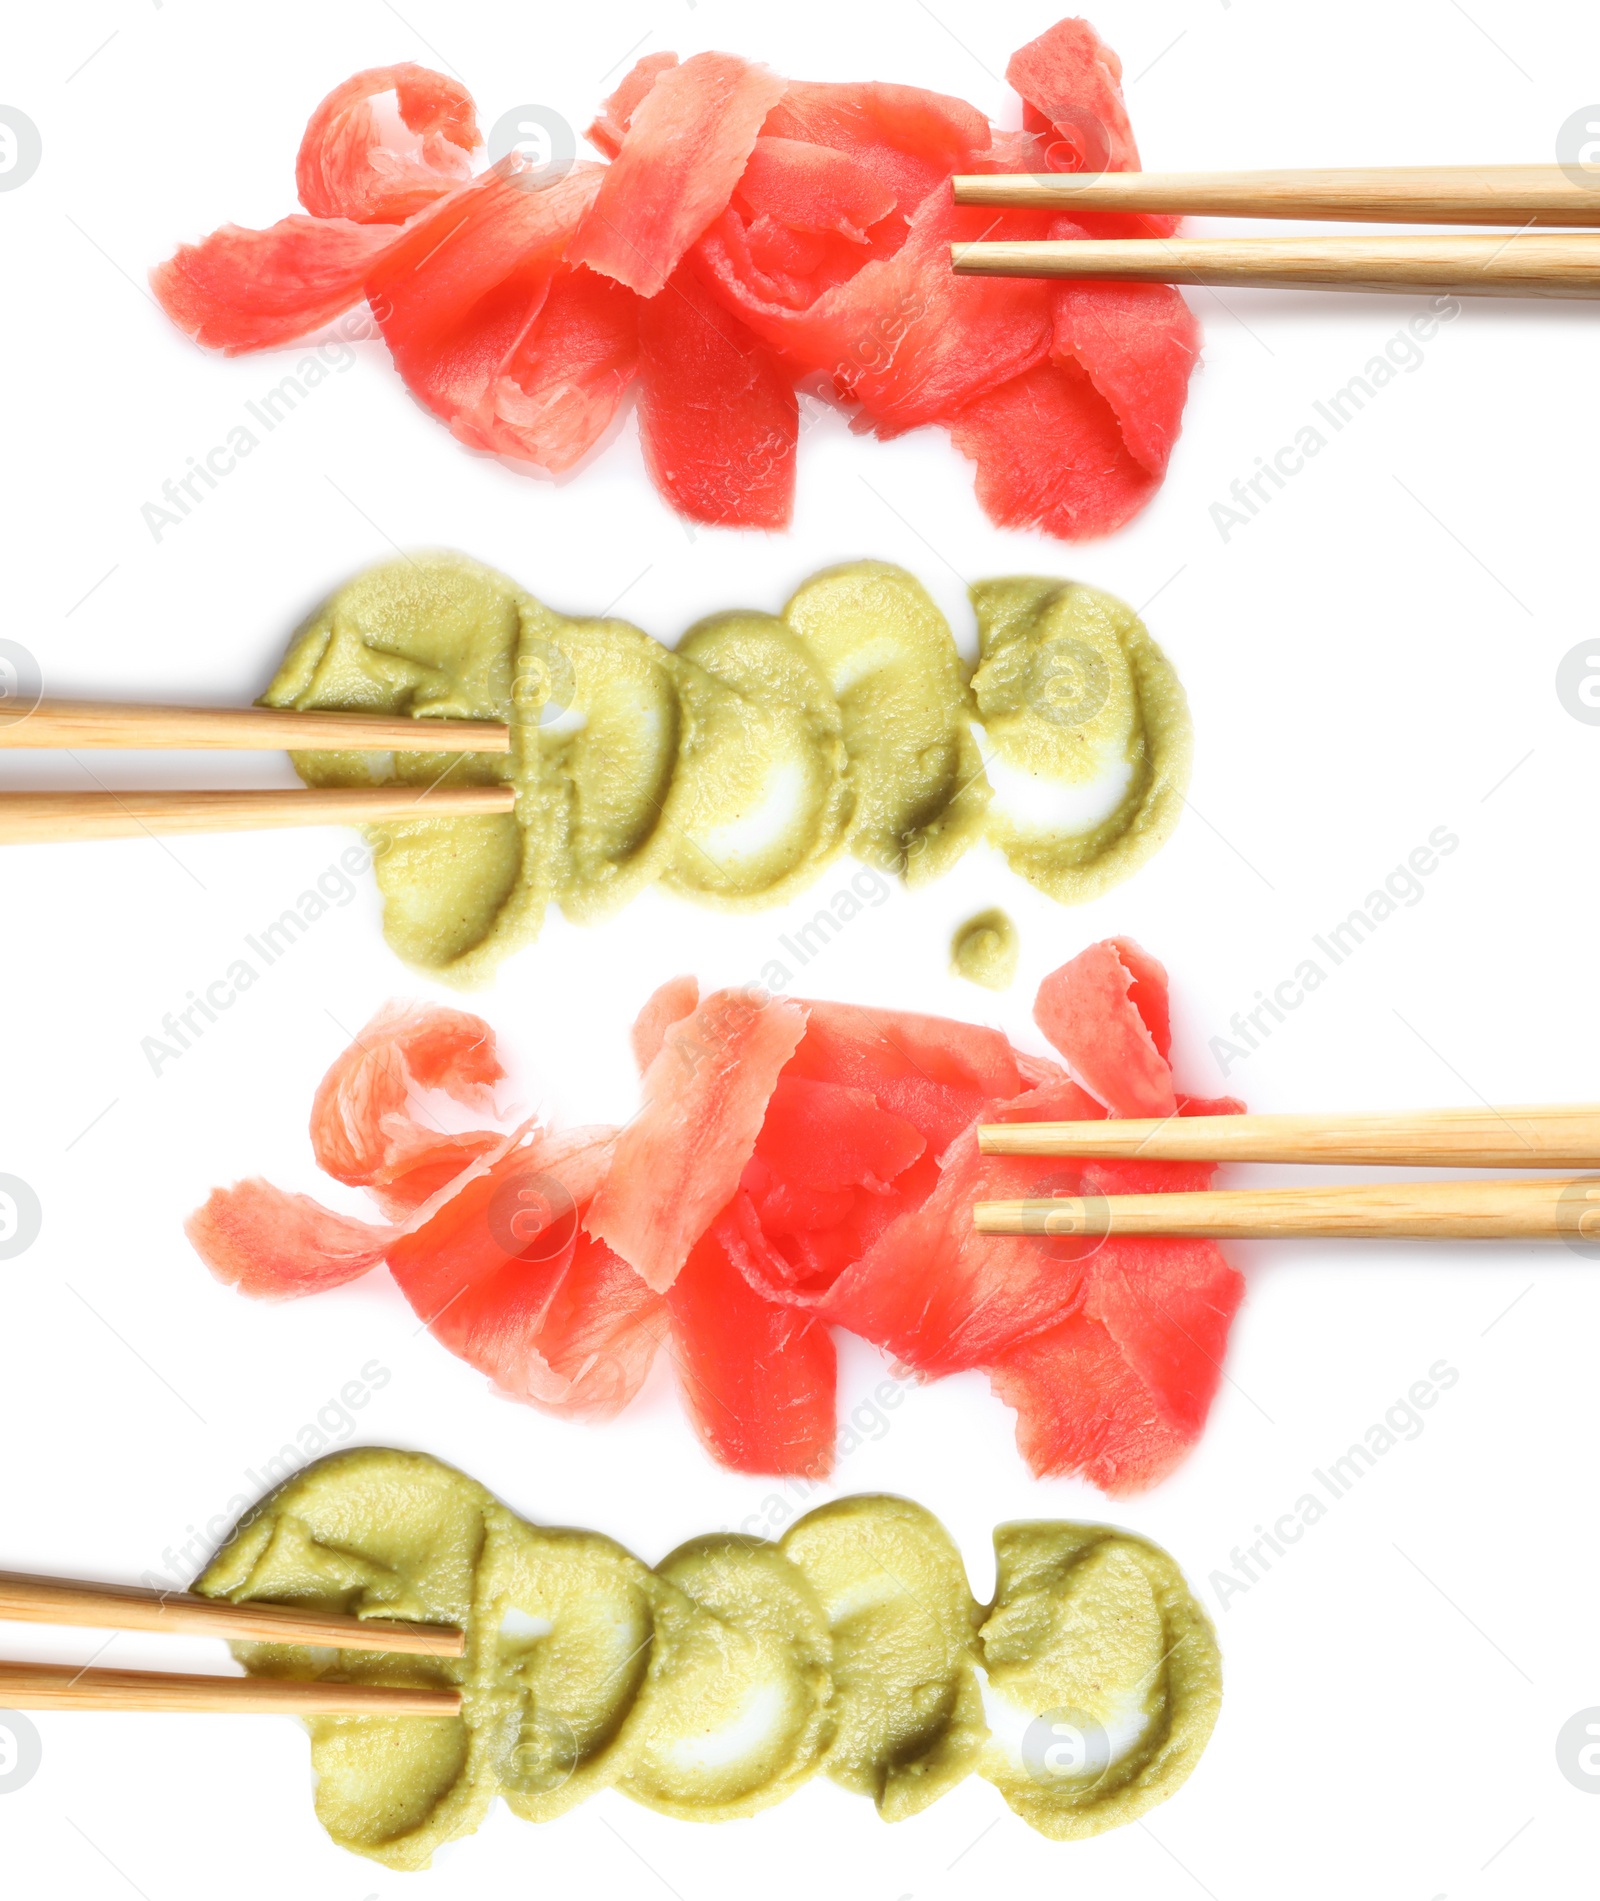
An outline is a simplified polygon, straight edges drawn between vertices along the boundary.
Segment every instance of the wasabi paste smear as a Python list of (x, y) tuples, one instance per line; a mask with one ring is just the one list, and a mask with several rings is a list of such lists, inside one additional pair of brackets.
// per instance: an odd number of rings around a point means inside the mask
[(309, 1718), (318, 1817), (337, 1844), (396, 1869), (425, 1869), (438, 1847), (475, 1831), (498, 1795), (524, 1820), (551, 1820), (603, 1787), (682, 1820), (748, 1817), (820, 1773), (872, 1801), (889, 1822), (915, 1814), (974, 1771), (993, 1783), (1018, 1816), (1056, 1841), (1092, 1835), (1132, 1820), (1175, 1792), (1199, 1759), (1218, 1711), (1221, 1673), (1213, 1630), (1169, 1556), (1144, 1540), (1101, 1526), (1042, 1522), (997, 1530), (998, 1590), (987, 1610), (974, 1603), (958, 1548), (935, 1516), (904, 1499), (867, 1495), (834, 1500), (799, 1519), (778, 1543), (723, 1532), (690, 1541), (652, 1569), (601, 1534), (528, 1524), (464, 1474), (420, 1453), (361, 1447), (332, 1455), (284, 1482), (238, 1526), (194, 1588), (228, 1601), (289, 1603), (358, 1617), (454, 1625), (466, 1631), (466, 1656), (448, 1660), (252, 1643), (233, 1647), (252, 1675), (458, 1688), (459, 1716)]
[(974, 916), (956, 930), (951, 947), (951, 969), (953, 974), (996, 992), (1008, 988), (1015, 978), (1020, 954), (1020, 939), (1014, 922), (1003, 910), (991, 909)]
[[(273, 706), (511, 722), (511, 755), (297, 753), (299, 773), (313, 786), (512, 783), (514, 814), (451, 820), (410, 819), (369, 828), (389, 943), (406, 962), (461, 986), (485, 982), (505, 955), (534, 937), (551, 902), (576, 921), (603, 919), (653, 882), (704, 905), (747, 910), (786, 903), (844, 852), (917, 886), (944, 874), (976, 840), (987, 839), (1019, 874), (1063, 903), (1096, 897), (1147, 860), (1177, 824), (1193, 744), (1186, 701), (1173, 670), (1131, 609), (1095, 588), (1043, 577), (988, 581), (973, 588), (981, 662), (970, 678), (944, 615), (912, 575), (882, 562), (861, 561), (812, 576), (778, 616), (741, 609), (700, 622), (673, 651), (624, 621), (568, 618), (465, 555), (434, 551), (377, 566), (343, 587), (299, 632), (262, 702)], [(997, 985), (1005, 960), (995, 945), (979, 981)]]

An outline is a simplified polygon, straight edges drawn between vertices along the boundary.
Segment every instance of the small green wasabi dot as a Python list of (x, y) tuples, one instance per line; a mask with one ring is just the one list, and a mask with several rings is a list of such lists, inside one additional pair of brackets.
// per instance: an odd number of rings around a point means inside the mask
[(958, 928), (952, 940), (951, 967), (953, 973), (988, 989), (999, 991), (1009, 988), (1017, 973), (1020, 943), (1016, 926), (1006, 913), (997, 908), (976, 915)]

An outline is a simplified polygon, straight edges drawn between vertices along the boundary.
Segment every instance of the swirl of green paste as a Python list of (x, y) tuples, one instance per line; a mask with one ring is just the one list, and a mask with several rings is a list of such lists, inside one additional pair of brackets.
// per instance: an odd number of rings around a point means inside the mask
[(988, 839), (1021, 875), (1064, 903), (1093, 897), (1144, 862), (1176, 824), (1190, 767), (1190, 731), (1184, 694), (1170, 665), (1132, 612), (1111, 597), (1074, 583), (1037, 579), (990, 581), (974, 587), (981, 664), (970, 679), (944, 615), (912, 575), (884, 563), (862, 561), (812, 576), (778, 616), (741, 610), (700, 622), (673, 651), (624, 621), (566, 618), (506, 578), (456, 553), (408, 555), (357, 576), (302, 627), (262, 701), (269, 706), (510, 722), (511, 755), (297, 753), (299, 773), (314, 786), (513, 784), (515, 813), (458, 819), (407, 819), (370, 828), (388, 941), (404, 960), (461, 985), (485, 981), (505, 954), (535, 936), (550, 902), (580, 922), (605, 917), (653, 882), (702, 903), (741, 910), (786, 902), (844, 851), (915, 886), (946, 872), (975, 840)]
[(753, 1815), (820, 1773), (873, 1800), (886, 1821), (911, 1816), (974, 1771), (994, 1784), (1017, 1815), (1054, 1840), (1089, 1836), (1132, 1820), (1176, 1791), (1204, 1750), (1221, 1698), (1216, 1636), (1170, 1557), (1141, 1539), (1104, 1527), (1059, 1523), (1002, 1526), (996, 1533), (998, 1590), (986, 1611), (974, 1603), (959, 1553), (942, 1524), (919, 1506), (890, 1496), (841, 1498), (796, 1521), (779, 1544), (723, 1532), (689, 1542), (652, 1569), (601, 1534), (527, 1524), (470, 1478), (422, 1454), (362, 1447), (330, 1456), (285, 1482), (242, 1523), (194, 1587), (210, 1596), (461, 1628), (468, 1641), (459, 1661), (258, 1643), (234, 1646), (252, 1675), (459, 1689), (459, 1716), (309, 1718), (318, 1817), (337, 1844), (398, 1869), (425, 1868), (439, 1846), (475, 1831), (498, 1795), (525, 1820), (549, 1821), (605, 1786), (681, 1820), (710, 1821)]

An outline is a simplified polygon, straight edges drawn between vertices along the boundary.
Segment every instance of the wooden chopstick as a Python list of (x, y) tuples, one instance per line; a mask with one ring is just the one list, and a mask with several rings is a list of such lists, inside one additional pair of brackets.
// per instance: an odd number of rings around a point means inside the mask
[(1516, 234), (1509, 236), (1339, 236), (955, 243), (950, 249), (956, 274), (1050, 279), (1136, 281), (1215, 286), (1300, 288), (1558, 299), (1600, 298), (1600, 235)]
[(1453, 1239), (1562, 1239), (1600, 1242), (1600, 1182), (1549, 1177), (1527, 1181), (1474, 1180), (1305, 1188), (1075, 1197), (980, 1203), (974, 1209), (974, 1226), (982, 1233), (1050, 1236), (1151, 1235), (1246, 1239), (1287, 1237)]
[(1523, 226), (1600, 226), (1600, 173), (1592, 186), (1578, 182), (1557, 165), (1514, 165), (1287, 170), (1192, 173), (1103, 173), (958, 176), (952, 181), (957, 204), (1055, 209), (1378, 222), (1504, 224)]
[(287, 1713), (297, 1715), (453, 1716), (459, 1713), (462, 1698), (457, 1690), (255, 1677), (223, 1677), (128, 1671), (57, 1664), (0, 1661), (0, 1707), (19, 1709), (106, 1710), (175, 1713)]
[(1337, 1115), (1238, 1115), (1068, 1122), (1024, 1122), (979, 1126), (979, 1147), (985, 1153), (1042, 1156), (1131, 1157), (1152, 1160), (1324, 1163), (1417, 1166), (1568, 1168), (1600, 1165), (1600, 1104), (1493, 1108), (1457, 1108), (1417, 1112)]
[(294, 790), (199, 790), (178, 792), (0, 793), (0, 845), (122, 838), (150, 835), (227, 833), (274, 828), (328, 825), (360, 825), (388, 819), (446, 819), (514, 811), (515, 788), (508, 786), (346, 788)]
[(512, 729), (503, 723), (261, 708), (210, 708), (45, 699), (24, 715), (0, 724), (0, 747), (33, 748), (203, 750), (329, 750), (509, 753)]
[(161, 1593), (133, 1587), (0, 1572), (0, 1620), (122, 1630), (199, 1633), (228, 1639), (454, 1658), (465, 1655), (465, 1634), (455, 1627), (357, 1618), (290, 1606), (233, 1602), (185, 1593)]

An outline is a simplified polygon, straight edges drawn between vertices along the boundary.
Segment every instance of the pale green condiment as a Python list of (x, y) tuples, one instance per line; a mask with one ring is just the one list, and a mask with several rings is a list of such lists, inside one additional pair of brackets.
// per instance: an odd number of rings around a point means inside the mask
[[(425, 1868), (440, 1845), (475, 1831), (498, 1795), (525, 1820), (551, 1820), (603, 1787), (682, 1820), (746, 1817), (780, 1800), (818, 1772), (873, 1800), (886, 1821), (911, 1816), (976, 1769), (1032, 1827), (1058, 1840), (1090, 1835), (1131, 1820), (1173, 1793), (1197, 1762), (1216, 1716), (1221, 1681), (1213, 1631), (1169, 1557), (1144, 1541), (1100, 1526), (1017, 1524), (997, 1530), (998, 1590), (987, 1612), (973, 1602), (959, 1551), (933, 1515), (897, 1497), (846, 1497), (807, 1514), (777, 1544), (723, 1532), (687, 1543), (652, 1570), (601, 1534), (529, 1525), (465, 1475), (421, 1454), (365, 1447), (335, 1454), (285, 1482), (240, 1526), (194, 1587), (205, 1595), (463, 1628), (467, 1652), (460, 1661), (264, 1644), (234, 1646), (253, 1675), (459, 1688), (463, 1708), (457, 1716), (309, 1718), (318, 1817), (336, 1843), (398, 1869)], [(1116, 1748), (1085, 1774), (1060, 1739), (1064, 1713), (1083, 1731), (1103, 1728)], [(987, 1715), (982, 1673), (1003, 1724)]]
[(1002, 910), (991, 909), (975, 915), (956, 930), (951, 947), (951, 967), (953, 974), (986, 988), (1000, 992), (1009, 987), (1015, 978), (1020, 954), (1020, 940), (1014, 921)]
[[(845, 850), (915, 886), (942, 874), (979, 838), (988, 838), (1019, 873), (1064, 903), (1093, 897), (1146, 861), (1177, 823), (1192, 746), (1184, 695), (1169, 664), (1128, 608), (1091, 587), (1044, 579), (994, 580), (973, 588), (982, 657), (970, 682), (944, 615), (912, 575), (864, 560), (813, 576), (778, 616), (743, 610), (701, 621), (672, 652), (624, 621), (566, 618), (502, 576), (456, 553), (423, 553), (374, 568), (340, 590), (299, 633), (263, 701), (273, 706), (511, 722), (511, 755), (298, 753), (295, 765), (311, 785), (512, 783), (515, 814), (390, 822), (370, 829), (388, 939), (404, 960), (463, 986), (485, 981), (506, 954), (535, 935), (550, 902), (577, 921), (600, 919), (655, 882), (698, 902), (742, 910), (786, 902)], [(1109, 811), (1092, 807), (1108, 777), (1116, 797)]]

